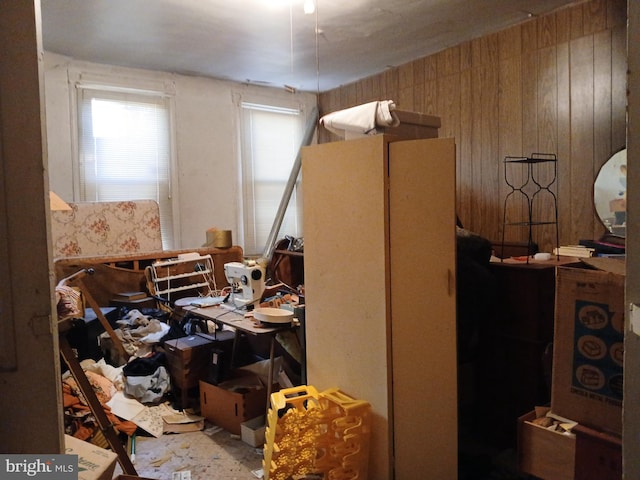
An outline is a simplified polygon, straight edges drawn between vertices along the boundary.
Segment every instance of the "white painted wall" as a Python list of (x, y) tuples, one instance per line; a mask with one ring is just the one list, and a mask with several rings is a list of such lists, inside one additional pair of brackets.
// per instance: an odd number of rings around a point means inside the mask
[(232, 230), (234, 244), (241, 244), (239, 233), (239, 195), (237, 98), (248, 96), (277, 101), (296, 101), (303, 105), (307, 115), (316, 103), (316, 96), (308, 93), (291, 93), (283, 90), (243, 84), (209, 78), (124, 68), (81, 62), (46, 51), (45, 56), (45, 83), (46, 117), (51, 188), (66, 201), (74, 200), (72, 161), (75, 152), (71, 100), (73, 88), (69, 80), (78, 70), (94, 75), (106, 75), (117, 77), (119, 82), (145, 82), (162, 80), (173, 85), (175, 93), (174, 99), (176, 136), (174, 146), (177, 163), (175, 175), (174, 207), (178, 224), (175, 248), (193, 248), (201, 246), (205, 241), (205, 231), (212, 227)]

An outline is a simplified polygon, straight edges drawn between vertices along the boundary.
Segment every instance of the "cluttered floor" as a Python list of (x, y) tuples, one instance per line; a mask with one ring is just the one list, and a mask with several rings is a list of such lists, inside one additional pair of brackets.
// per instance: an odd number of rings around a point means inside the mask
[[(150, 436), (137, 436), (135, 455), (135, 467), (138, 475), (145, 478), (161, 480), (189, 480), (224, 479), (247, 480), (262, 478), (262, 466), (263, 452), (262, 448), (255, 448), (243, 442), (235, 435), (207, 422), (203, 431), (164, 435), (158, 438)], [(512, 449), (500, 450), (470, 438), (461, 438), (461, 447), (458, 480), (526, 480), (534, 478), (518, 473), (516, 465), (516, 452)], [(117, 466), (115, 471), (119, 473), (121, 467)]]
[[(245, 480), (262, 478), (262, 462), (263, 452), (261, 448), (255, 448), (245, 443), (237, 436), (207, 422), (203, 431), (164, 435), (158, 438), (151, 436), (138, 436), (136, 442), (134, 467), (140, 477), (161, 480), (187, 480), (226, 479)], [(116, 471), (120, 469), (118, 464)]]

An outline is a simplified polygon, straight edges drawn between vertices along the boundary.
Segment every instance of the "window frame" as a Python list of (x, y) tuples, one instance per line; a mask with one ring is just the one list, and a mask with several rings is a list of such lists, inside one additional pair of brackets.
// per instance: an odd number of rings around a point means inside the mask
[(168, 201), (171, 206), (171, 212), (170, 216), (172, 223), (170, 231), (171, 238), (162, 238), (164, 250), (176, 249), (181, 245), (180, 228), (178, 186), (177, 165), (177, 151), (175, 121), (176, 110), (175, 105), (175, 83), (167, 78), (138, 78), (134, 79), (124, 76), (117, 76), (78, 69), (71, 69), (69, 73), (69, 83), (73, 87), (69, 89), (71, 116), (72, 176), (73, 202), (81, 202), (81, 189), (80, 172), (81, 168), (80, 127), (80, 102), (81, 90), (87, 89), (105, 92), (128, 94), (139, 96), (148, 96), (161, 97), (167, 102), (168, 150), (169, 155), (168, 166), (169, 171), (168, 180), (169, 197)]
[[(261, 96), (243, 95), (238, 95), (236, 101), (238, 113), (238, 174), (239, 188), (238, 199), (239, 203), (238, 230), (238, 237), (245, 250), (245, 255), (249, 257), (260, 257), (266, 250), (268, 246), (259, 244), (255, 229), (252, 235), (247, 231), (250, 227), (247, 215), (247, 202), (253, 198), (249, 191), (254, 190), (254, 184), (248, 185), (246, 177), (246, 159), (244, 155), (248, 132), (246, 131), (245, 114), (246, 109), (261, 110), (272, 113), (295, 114), (297, 119), (297, 136), (294, 140), (294, 149), (291, 161), (291, 168), (295, 163), (296, 157), (299, 152), (295, 148), (300, 148), (307, 120), (307, 106), (302, 102), (291, 99), (266, 98)], [(296, 217), (295, 221), (297, 228), (296, 232), (284, 232), (288, 234), (295, 233), (296, 236), (302, 236), (303, 232), (302, 217), (302, 191), (300, 179), (300, 174), (298, 174), (290, 200), (284, 215), (289, 214), (291, 202), (295, 202), (296, 208)], [(282, 194), (283, 194), (290, 179), (290, 173), (282, 183)], [(282, 195), (277, 199), (279, 206), (282, 201)], [(254, 242), (247, 248), (247, 240)], [(278, 211), (278, 207), (274, 210), (274, 219)], [(269, 240), (268, 234), (265, 240)], [(272, 223), (270, 229), (274, 228)], [(283, 222), (281, 229), (285, 226)]]

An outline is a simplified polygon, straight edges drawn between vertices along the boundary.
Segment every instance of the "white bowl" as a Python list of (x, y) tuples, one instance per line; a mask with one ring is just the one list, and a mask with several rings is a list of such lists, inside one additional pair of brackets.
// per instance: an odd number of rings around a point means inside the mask
[(268, 307), (260, 307), (254, 309), (253, 314), (256, 319), (262, 322), (267, 323), (274, 323), (279, 324), (290, 323), (293, 318), (293, 312), (285, 309), (276, 308)]

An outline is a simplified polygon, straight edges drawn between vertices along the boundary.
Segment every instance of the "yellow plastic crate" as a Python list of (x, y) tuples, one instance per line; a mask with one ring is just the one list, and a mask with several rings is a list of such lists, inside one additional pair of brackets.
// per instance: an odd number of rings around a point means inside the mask
[(336, 388), (319, 393), (313, 386), (300, 386), (281, 390), (272, 394), (265, 435), (265, 444), (263, 466), (265, 480), (284, 480), (295, 475), (301, 476), (312, 473), (324, 473), (325, 478), (339, 480), (366, 479), (368, 465), (371, 409), (369, 402), (353, 399)]

